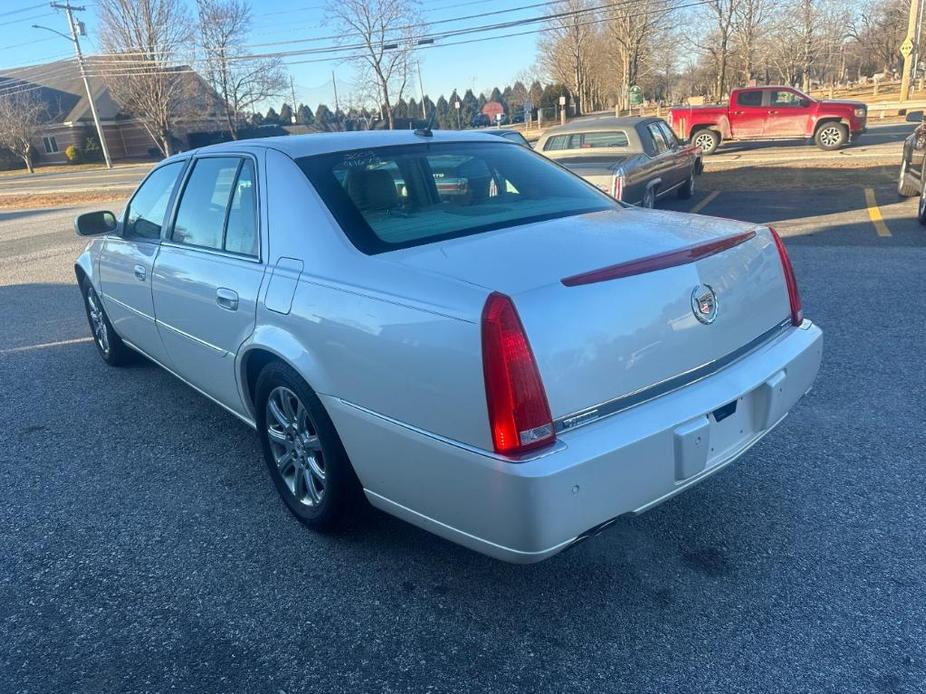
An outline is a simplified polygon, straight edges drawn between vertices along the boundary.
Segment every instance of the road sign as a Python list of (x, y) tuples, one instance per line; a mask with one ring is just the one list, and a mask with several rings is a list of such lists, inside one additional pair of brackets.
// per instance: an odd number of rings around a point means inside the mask
[(560, 96), (559, 98), (559, 102), (560, 106), (565, 106), (566, 104), (566, 96)]
[(913, 42), (910, 37), (907, 37), (900, 47), (900, 52), (903, 57), (906, 58), (912, 53), (914, 47)]
[(643, 104), (643, 92), (642, 88), (636, 85), (630, 86), (629, 92), (630, 106), (638, 106)]

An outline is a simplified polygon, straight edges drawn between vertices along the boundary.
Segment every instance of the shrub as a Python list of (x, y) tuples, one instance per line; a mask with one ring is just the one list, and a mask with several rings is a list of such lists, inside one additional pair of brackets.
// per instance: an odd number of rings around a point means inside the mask
[(81, 158), (81, 151), (74, 145), (72, 144), (67, 146), (64, 152), (66, 158), (69, 163), (75, 164), (80, 162)]
[(102, 149), (100, 145), (99, 140), (96, 134), (90, 134), (85, 138), (82, 151), (82, 160), (86, 162), (99, 162), (103, 161)]

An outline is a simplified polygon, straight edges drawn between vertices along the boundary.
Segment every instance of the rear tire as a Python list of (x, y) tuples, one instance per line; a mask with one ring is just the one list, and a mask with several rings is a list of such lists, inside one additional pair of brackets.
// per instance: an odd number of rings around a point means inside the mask
[(818, 127), (814, 137), (814, 141), (819, 148), (828, 151), (838, 150), (848, 144), (849, 138), (849, 129), (845, 124), (834, 122), (825, 123)]
[(714, 130), (704, 128), (696, 132), (690, 141), (695, 145), (701, 148), (703, 155), (712, 155), (717, 149), (721, 142), (721, 134)]
[(678, 189), (677, 193), (678, 199), (689, 199), (694, 195), (695, 189), (695, 174), (693, 171), (686, 182)]
[(308, 527), (323, 532), (335, 529), (348, 514), (357, 507), (362, 495), (360, 485), (334, 426), (318, 397), (305, 381), (289, 366), (280, 362), (271, 362), (261, 372), (256, 383), (257, 425), (266, 465), (278, 492), (292, 514)]
[(898, 196), (907, 198), (919, 195), (921, 186), (917, 183), (911, 181), (908, 171), (909, 167), (905, 158), (901, 163), (898, 185)]
[(124, 343), (115, 331), (106, 313), (100, 298), (89, 279), (85, 278), (78, 283), (84, 299), (85, 310), (95, 346), (99, 355), (106, 364), (113, 367), (124, 366), (132, 361), (134, 354)]

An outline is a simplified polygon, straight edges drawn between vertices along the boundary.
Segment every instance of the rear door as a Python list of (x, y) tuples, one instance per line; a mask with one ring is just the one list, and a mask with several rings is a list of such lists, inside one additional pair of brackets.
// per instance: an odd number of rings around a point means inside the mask
[(166, 362), (164, 349), (157, 331), (151, 288), (152, 270), (160, 248), (161, 234), (180, 177), (186, 165), (186, 161), (174, 161), (152, 171), (136, 191), (125, 210), (121, 223), (121, 233), (106, 237), (99, 261), (99, 272), (104, 305), (116, 331), (120, 336), (162, 363)]
[(168, 238), (164, 241), (154, 269), (153, 293), (158, 329), (176, 371), (186, 380), (232, 409), (244, 413), (235, 370), (235, 360), (239, 347), (254, 330), (257, 299), (264, 274), (259, 229), (259, 203), (256, 159), (248, 155), (197, 157), (185, 180)]
[(735, 98), (736, 103), (730, 103), (730, 124), (734, 138), (762, 137), (765, 133), (769, 109), (765, 101), (767, 90), (757, 89), (745, 89), (736, 93)]
[(765, 134), (770, 137), (804, 137), (808, 131), (811, 109), (800, 93), (790, 89), (769, 90), (769, 116)]

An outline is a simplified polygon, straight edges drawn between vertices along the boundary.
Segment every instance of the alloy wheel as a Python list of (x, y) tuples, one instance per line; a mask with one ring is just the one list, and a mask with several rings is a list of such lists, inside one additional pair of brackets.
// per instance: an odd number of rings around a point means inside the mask
[(825, 146), (830, 147), (834, 147), (840, 144), (842, 139), (842, 134), (839, 128), (833, 126), (823, 128), (820, 134), (820, 142)]
[(707, 151), (712, 147), (713, 143), (713, 137), (707, 133), (703, 133), (695, 136), (694, 144), (702, 149), (702, 151)]
[(89, 318), (96, 343), (103, 354), (108, 357), (110, 351), (110, 344), (108, 330), (104, 313), (99, 299), (92, 286), (88, 288), (86, 298)]
[(319, 505), (324, 497), (326, 481), (325, 461), (319, 436), (309, 417), (307, 410), (296, 394), (286, 386), (278, 386), (271, 391), (266, 403), (266, 431), (276, 467), (287, 488), (297, 502), (310, 507)]

